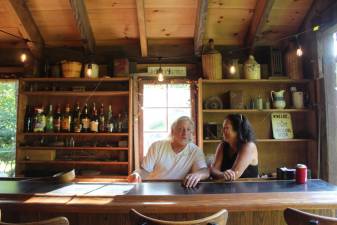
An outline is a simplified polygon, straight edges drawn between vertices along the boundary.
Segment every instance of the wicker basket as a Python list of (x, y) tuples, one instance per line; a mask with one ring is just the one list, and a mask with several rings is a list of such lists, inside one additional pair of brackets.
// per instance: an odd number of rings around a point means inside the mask
[(216, 53), (212, 54), (206, 54), (202, 55), (202, 62), (203, 74), (206, 79), (215, 80), (222, 79), (222, 58), (220, 53)]
[(221, 53), (220, 53), (214, 49), (214, 43), (212, 39), (210, 39), (208, 44), (208, 48), (202, 55), (202, 64), (203, 74), (204, 78), (212, 80), (215, 80), (222, 79), (222, 58)]
[(79, 78), (81, 73), (82, 64), (80, 62), (72, 61), (63, 61), (62, 64), (62, 69), (63, 77), (68, 78)]

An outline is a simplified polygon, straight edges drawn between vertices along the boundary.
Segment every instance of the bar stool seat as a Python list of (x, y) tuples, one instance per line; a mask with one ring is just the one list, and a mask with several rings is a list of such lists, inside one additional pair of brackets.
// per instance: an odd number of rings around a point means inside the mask
[(224, 209), (210, 216), (203, 218), (195, 220), (185, 221), (169, 221), (157, 219), (150, 217), (146, 216), (132, 208), (130, 212), (131, 224), (136, 225), (225, 225), (227, 221), (228, 217), (228, 210)]
[(45, 220), (31, 222), (19, 223), (10, 223), (2, 222), (1, 219), (1, 209), (0, 211), (0, 225), (69, 225), (69, 222), (67, 218), (65, 217), (57, 217)]
[(291, 208), (287, 208), (284, 212), (284, 218), (287, 224), (290, 225), (337, 225), (337, 218), (324, 216), (317, 215), (310, 213)]

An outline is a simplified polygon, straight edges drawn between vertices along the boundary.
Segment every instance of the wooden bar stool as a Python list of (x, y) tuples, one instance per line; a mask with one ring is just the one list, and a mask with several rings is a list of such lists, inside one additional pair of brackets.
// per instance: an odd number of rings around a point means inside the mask
[(330, 217), (317, 215), (305, 212), (295, 209), (291, 208), (287, 208), (284, 212), (284, 218), (288, 225), (337, 225), (337, 218)]
[(1, 209), (0, 212), (0, 225), (69, 225), (69, 222), (67, 218), (65, 217), (56, 217), (51, 219), (39, 221), (30, 222), (22, 223), (10, 223), (2, 222), (1, 219)]
[(132, 208), (130, 212), (131, 224), (138, 225), (225, 225), (227, 221), (228, 217), (228, 210), (224, 209), (210, 216), (201, 219), (186, 221), (168, 221), (152, 218), (144, 215)]

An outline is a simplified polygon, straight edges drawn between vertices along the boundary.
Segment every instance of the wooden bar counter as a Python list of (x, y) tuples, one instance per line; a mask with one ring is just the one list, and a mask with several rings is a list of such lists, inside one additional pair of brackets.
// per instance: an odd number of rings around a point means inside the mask
[(240, 181), (228, 183), (224, 182), (207, 182), (201, 183), (194, 189), (183, 188), (180, 182), (148, 182), (139, 184), (117, 183), (75, 183), (61, 184), (41, 182), (2, 180), (0, 184), (0, 208), (2, 212), (2, 220), (6, 222), (13, 222), (39, 220), (60, 215), (66, 216), (70, 221), (70, 225), (83, 224), (130, 224), (128, 214), (131, 208), (135, 208), (145, 214), (159, 218), (181, 220), (199, 218), (211, 214), (225, 207), (229, 212), (228, 224), (232, 225), (247, 224), (270, 224), (274, 225), (285, 224), (283, 217), (283, 210), (287, 207), (293, 207), (324, 215), (337, 217), (337, 187), (320, 180), (309, 180), (307, 184), (299, 185), (292, 181)]

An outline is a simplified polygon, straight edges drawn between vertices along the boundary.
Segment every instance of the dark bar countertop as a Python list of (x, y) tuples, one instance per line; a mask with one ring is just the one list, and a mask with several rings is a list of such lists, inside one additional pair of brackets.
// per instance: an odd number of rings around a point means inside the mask
[(313, 179), (304, 184), (297, 184), (292, 180), (250, 181), (220, 182), (202, 182), (195, 188), (184, 188), (180, 182), (146, 182), (138, 184), (124, 183), (84, 183), (78, 182), (62, 184), (32, 181), (23, 181), (0, 180), (0, 208), (10, 210), (39, 211), (47, 212), (51, 211), (81, 213), (127, 213), (133, 208), (140, 209), (144, 212), (168, 213), (187, 212), (197, 213), (202, 212), (213, 212), (225, 208), (230, 211), (249, 211), (282, 210), (286, 207), (309, 208), (328, 208), (337, 209), (337, 186), (333, 185), (321, 180)]

